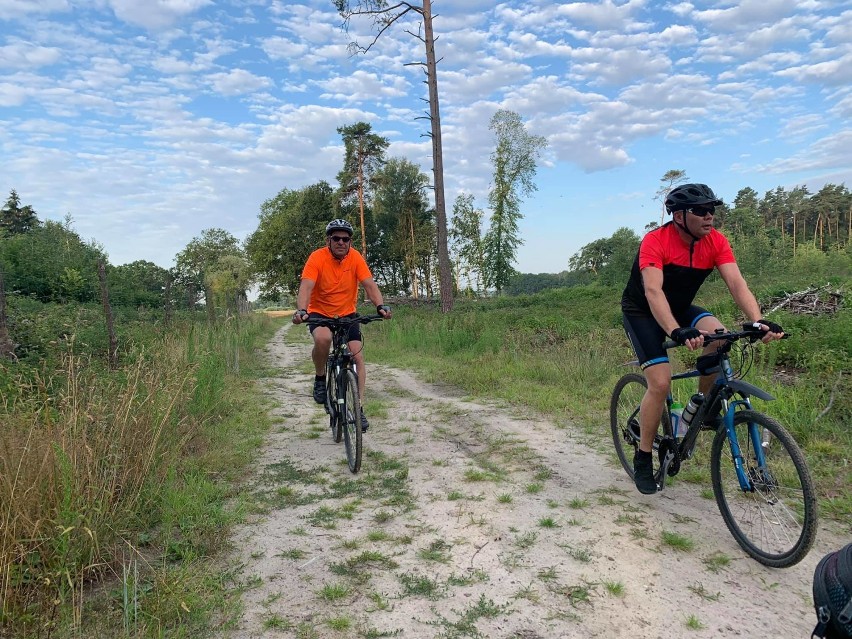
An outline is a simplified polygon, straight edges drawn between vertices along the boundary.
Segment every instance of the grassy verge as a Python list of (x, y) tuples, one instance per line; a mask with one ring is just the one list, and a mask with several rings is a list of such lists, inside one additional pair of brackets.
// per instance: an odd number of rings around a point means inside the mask
[[(451, 383), (476, 396), (500, 399), (553, 416), (557, 423), (581, 429), (587, 442), (601, 450), (611, 451), (608, 410), (611, 390), (634, 356), (621, 326), (618, 301), (621, 291), (599, 287), (579, 287), (530, 296), (458, 303), (452, 314), (442, 315), (434, 306), (396, 307), (394, 321), (369, 326), (367, 338), (368, 359), (417, 369), (430, 381)], [(804, 450), (819, 490), (822, 515), (843, 522), (852, 520), (852, 497), (848, 490), (852, 477), (848, 461), (852, 456), (852, 435), (847, 425), (852, 417), (852, 380), (841, 372), (850, 370), (852, 311), (848, 306), (831, 317), (792, 316), (778, 313), (774, 316), (795, 335), (793, 339), (758, 349), (747, 378), (779, 399), (769, 404), (757, 401), (755, 407), (777, 418), (789, 429)], [(711, 283), (702, 302), (730, 326), (735, 326), (738, 318), (724, 291)], [(709, 475), (706, 464), (697, 472), (700, 458), (685, 470), (697, 469), (683, 476), (689, 481), (705, 481)], [(695, 390), (686, 381), (674, 389), (683, 402)], [(690, 356), (680, 349), (672, 356), (684, 359), (675, 366), (684, 367)], [(709, 302), (714, 298), (722, 301), (716, 306)]]
[(146, 339), (146, 346), (126, 356), (123, 368), (107, 371), (94, 359), (66, 351), (60, 370), (34, 374), (31, 369), (18, 374), (10, 364), (0, 374), (8, 387), (17, 389), (16, 400), (4, 403), (0, 438), (0, 502), (3, 524), (0, 530), (0, 565), (3, 627), (20, 636), (195, 637), (214, 625), (227, 625), (238, 611), (231, 595), (233, 577), (213, 564), (227, 537), (225, 531), (245, 513), (238, 480), (259, 447), (268, 426), (265, 404), (252, 383), (264, 371), (256, 350), (269, 339), (277, 325), (263, 317), (210, 329), (192, 323), (174, 329), (162, 339)]

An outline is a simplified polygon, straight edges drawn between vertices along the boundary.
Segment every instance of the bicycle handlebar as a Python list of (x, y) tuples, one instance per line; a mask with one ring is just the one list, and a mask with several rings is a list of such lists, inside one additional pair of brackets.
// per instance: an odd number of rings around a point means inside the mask
[(351, 318), (347, 317), (327, 318), (316, 318), (305, 320), (304, 323), (310, 326), (325, 327), (332, 329), (344, 327), (347, 327), (353, 324), (366, 324), (375, 321), (382, 321), (386, 318), (381, 315), (376, 314), (374, 315), (357, 316)]
[[(750, 324), (743, 324), (744, 331), (734, 331), (726, 333), (719, 333), (703, 335), (705, 345), (717, 341), (726, 341), (732, 343), (738, 340), (747, 338), (752, 342), (756, 341), (762, 338), (766, 332), (760, 329), (754, 327)], [(665, 350), (683, 345), (668, 338), (662, 345)], [(785, 332), (781, 339), (789, 338), (789, 334)]]

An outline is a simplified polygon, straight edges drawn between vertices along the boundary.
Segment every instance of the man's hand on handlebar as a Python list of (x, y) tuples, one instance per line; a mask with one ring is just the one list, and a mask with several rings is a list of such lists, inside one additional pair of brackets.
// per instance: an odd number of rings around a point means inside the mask
[(704, 339), (703, 334), (699, 329), (692, 327), (679, 327), (671, 331), (670, 337), (680, 345), (685, 346), (691, 350), (695, 350), (702, 347), (704, 344)]
[(293, 324), (300, 324), (308, 319), (308, 314), (307, 310), (303, 309), (299, 309), (295, 311), (292, 320)]
[(761, 341), (765, 343), (783, 338), (785, 335), (783, 328), (778, 324), (769, 320), (764, 319), (760, 319), (752, 323), (743, 324), (744, 329), (758, 329), (766, 333), (761, 337)]
[(381, 315), (385, 319), (391, 319), (392, 313), (390, 306), (382, 304), (376, 306), (376, 310), (377, 314)]

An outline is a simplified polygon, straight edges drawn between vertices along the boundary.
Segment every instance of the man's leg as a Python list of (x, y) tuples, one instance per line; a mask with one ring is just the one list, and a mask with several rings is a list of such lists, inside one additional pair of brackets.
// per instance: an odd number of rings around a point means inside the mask
[(316, 327), (311, 334), (314, 341), (312, 352), (312, 358), (315, 368), (315, 377), (313, 389), (313, 396), (315, 401), (319, 404), (324, 404), (326, 400), (326, 368), (331, 342), (331, 332), (329, 328), (325, 327)]
[(653, 475), (653, 442), (659, 428), (661, 416), (669, 389), (671, 377), (671, 366), (666, 362), (647, 367), (644, 371), (648, 387), (640, 405), (640, 442), (639, 447), (634, 456), (634, 481), (637, 488), (642, 494), (653, 494), (657, 492), (657, 485)]

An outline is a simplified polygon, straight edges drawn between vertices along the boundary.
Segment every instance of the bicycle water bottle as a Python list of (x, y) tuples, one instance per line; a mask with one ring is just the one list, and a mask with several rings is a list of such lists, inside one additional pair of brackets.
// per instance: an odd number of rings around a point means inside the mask
[(684, 406), (679, 402), (675, 401), (671, 404), (670, 411), (672, 431), (678, 438), (682, 437), (686, 430), (683, 425), (682, 414), (684, 410)]
[(704, 400), (704, 395), (699, 392), (692, 396), (684, 409), (681, 418), (681, 423), (685, 431), (690, 425), (697, 411)]

